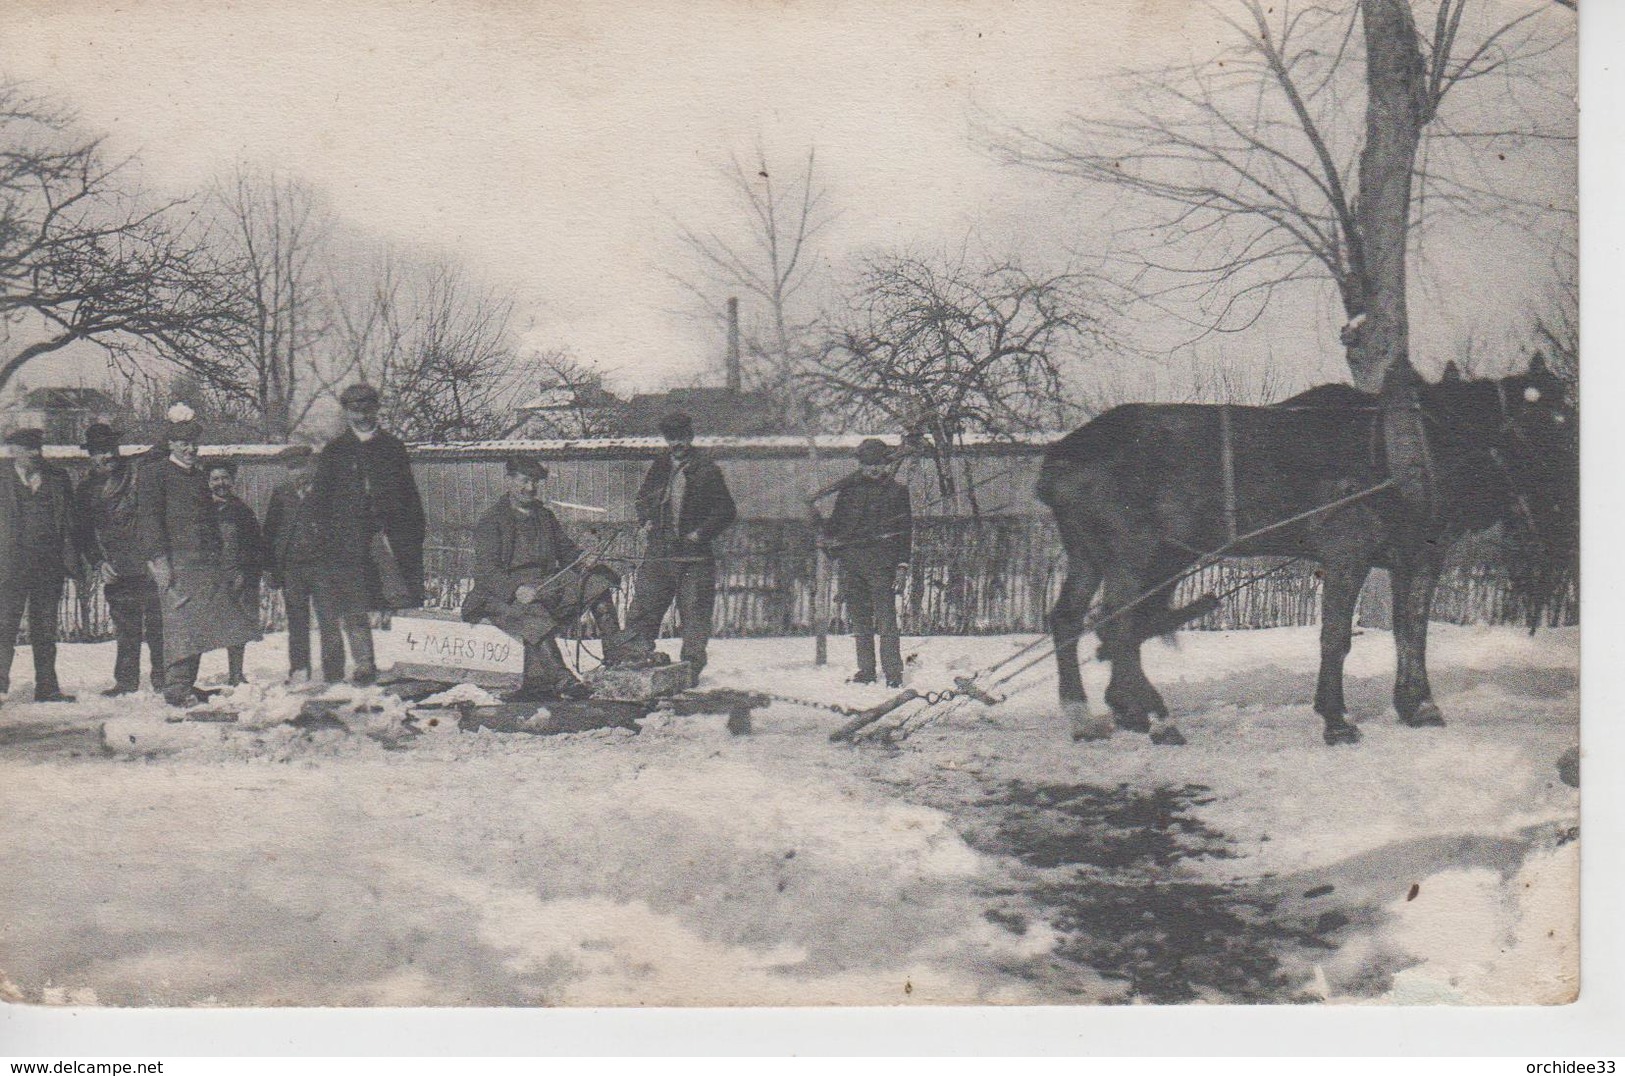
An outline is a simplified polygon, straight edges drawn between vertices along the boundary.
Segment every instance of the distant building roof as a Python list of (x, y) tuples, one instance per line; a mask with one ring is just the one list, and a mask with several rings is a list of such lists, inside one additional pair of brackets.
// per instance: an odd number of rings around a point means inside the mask
[(553, 386), (543, 389), (541, 394), (519, 405), (516, 410), (520, 412), (539, 412), (565, 410), (609, 409), (621, 406), (623, 402), (618, 397), (599, 386), (588, 385), (579, 387), (563, 386)]
[(657, 436), (660, 418), (673, 411), (683, 411), (692, 417), (696, 433), (702, 436), (748, 436), (784, 433), (786, 418), (783, 403), (766, 392), (737, 392), (721, 387), (677, 388), (663, 393), (637, 395), (627, 401), (620, 424), (627, 436)]

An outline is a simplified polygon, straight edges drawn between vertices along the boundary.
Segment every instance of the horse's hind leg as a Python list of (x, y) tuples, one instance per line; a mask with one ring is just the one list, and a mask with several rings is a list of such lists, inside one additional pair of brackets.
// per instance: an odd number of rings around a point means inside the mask
[[(1140, 652), (1143, 641), (1138, 632), (1133, 611), (1112, 617), (1111, 611), (1124, 608), (1141, 597), (1147, 582), (1160, 583), (1161, 579), (1152, 579), (1144, 559), (1139, 565), (1118, 564), (1106, 572), (1104, 601), (1108, 617), (1100, 626), (1103, 649), (1112, 667), (1111, 677), (1106, 693), (1106, 701), (1118, 726), (1128, 730), (1153, 732), (1153, 740), (1162, 743), (1184, 743), (1183, 738), (1173, 726), (1162, 724), (1168, 715), (1166, 704), (1144, 674)], [(1144, 601), (1157, 601), (1161, 594), (1148, 597)], [(1153, 729), (1152, 718), (1159, 724)]]
[(1100, 574), (1092, 560), (1084, 554), (1069, 554), (1067, 575), (1059, 598), (1051, 614), (1052, 636), (1057, 663), (1060, 700), (1063, 711), (1068, 718), (1073, 741), (1104, 738), (1112, 735), (1113, 725), (1109, 718), (1091, 716), (1081, 677), (1078, 655), (1080, 637), (1083, 633), (1091, 602), (1100, 582)]
[(1358, 728), (1346, 720), (1347, 711), (1344, 694), (1344, 663), (1351, 647), (1354, 612), (1358, 596), (1369, 570), (1367, 562), (1331, 561), (1324, 566), (1322, 597), (1321, 657), (1314, 708), (1324, 721), (1323, 737), (1328, 745), (1357, 743), (1360, 738)]

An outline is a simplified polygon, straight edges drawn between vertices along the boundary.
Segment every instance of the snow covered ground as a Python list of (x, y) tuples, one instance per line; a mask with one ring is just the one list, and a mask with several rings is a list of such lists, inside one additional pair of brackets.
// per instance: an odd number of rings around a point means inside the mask
[[(730, 735), (724, 716), (650, 716), (639, 735), (620, 729), (550, 737), (458, 731), (450, 719), (394, 750), (404, 708), (379, 692), (341, 689), (370, 709), (342, 729), (299, 730), (278, 722), (300, 706), (281, 689), (282, 637), (253, 646), (237, 725), (167, 725), (154, 695), (105, 700), (111, 645), (64, 645), (58, 663), (75, 705), (33, 705), (29, 653), (18, 652), (0, 736), (0, 993), (27, 1002), (130, 1005), (852, 1004), (958, 1002), (1268, 1001), (1550, 1003), (1571, 999), (1578, 984), (1578, 791), (1558, 780), (1557, 758), (1578, 742), (1578, 631), (1434, 627), (1430, 649), (1435, 693), (1450, 725), (1421, 731), (1398, 726), (1388, 706), (1393, 646), (1385, 632), (1359, 635), (1348, 665), (1349, 701), (1366, 737), (1356, 748), (1326, 748), (1309, 705), (1318, 646), (1314, 629), (1184, 634), (1177, 647), (1147, 645), (1146, 662), (1190, 744), (1160, 748), (1133, 734), (1075, 746), (1056, 712), (1049, 662), (1016, 679), (1008, 702), (907, 706), (875, 728), (893, 742), (829, 743), (841, 715), (782, 702), (754, 712), (751, 735)], [(702, 688), (739, 687), (857, 706), (888, 698), (886, 689), (849, 685), (848, 641), (831, 639), (832, 666), (814, 667), (811, 640), (717, 640)], [(1029, 637), (906, 639), (911, 686), (933, 690), (1009, 654)], [(1098, 705), (1106, 668), (1091, 663), (1084, 676)], [(223, 678), (223, 655), (208, 656), (203, 680)]]

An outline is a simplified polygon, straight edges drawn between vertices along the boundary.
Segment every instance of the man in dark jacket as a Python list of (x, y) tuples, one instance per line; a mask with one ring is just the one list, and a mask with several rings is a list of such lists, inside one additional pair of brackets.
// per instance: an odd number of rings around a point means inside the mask
[(557, 645), (557, 631), (574, 623), (587, 608), (592, 611), (608, 664), (615, 664), (620, 633), (613, 597), (620, 577), (602, 565), (586, 563), (586, 556), (539, 497), (548, 470), (535, 459), (515, 458), (507, 462), (508, 492), (481, 517), (474, 531), (474, 585), (463, 607), (463, 618), (471, 623), (486, 619), (524, 644), (524, 681), (512, 702), (583, 696), (588, 692), (563, 661)]
[[(253, 510), (235, 494), (237, 466), (230, 460), (211, 460), (206, 469), (209, 489), (216, 513), (221, 536), (224, 562), (229, 572), (229, 589), (232, 598), (255, 623), (260, 622), (260, 585), (265, 559), (261, 529)], [(245, 682), (244, 667), (245, 645), (228, 647), (228, 683), (234, 686)]]
[(645, 556), (636, 574), (632, 604), (627, 616), (625, 653), (629, 662), (652, 657), (662, 620), (675, 598), (681, 623), (681, 660), (691, 663), (696, 682), (707, 661), (706, 649), (712, 626), (716, 565), (712, 543), (736, 518), (736, 507), (719, 467), (693, 445), (692, 419), (679, 411), (663, 418), (659, 426), (669, 450), (653, 462), (636, 496), (636, 512), (646, 537)]
[(90, 470), (75, 492), (79, 552), (88, 578), (99, 575), (117, 638), (113, 686), (101, 693), (109, 698), (134, 693), (140, 686), (140, 652), (144, 640), (150, 657), (150, 681), (155, 692), (163, 689), (162, 616), (160, 597), (141, 551), (136, 503), (137, 462), (120, 456), (118, 436), (109, 425), (98, 423), (87, 428), (83, 446), (90, 459)]
[(371, 683), (377, 676), (367, 613), (421, 606), (423, 599), (423, 554), (425, 515), (404, 443), (378, 426), (379, 392), (370, 385), (356, 384), (345, 389), (340, 398), (346, 427), (319, 455), (314, 489), (327, 557), (324, 568), (334, 613), (342, 617), (351, 647), (356, 683)]
[(308, 446), (296, 445), (283, 452), (291, 474), (272, 491), (263, 532), (267, 554), (266, 575), (268, 585), (283, 592), (288, 628), (289, 683), (299, 685), (311, 681), (310, 627), (313, 604), (320, 637), (322, 676), (329, 684), (345, 679), (345, 638), (339, 616), (333, 615), (323, 574), (325, 540), (312, 493), (315, 475), (313, 454)]
[(143, 461), (138, 472), (137, 505), (142, 552), (161, 595), (164, 626), (165, 698), (171, 705), (183, 706), (204, 697), (195, 687), (201, 655), (210, 650), (240, 646), (260, 637), (257, 617), (247, 615), (231, 585), (237, 569), (227, 563), (217, 513), (204, 471), (197, 465), (201, 427), (185, 404), (171, 407), (163, 434), (170, 451), (165, 458)]
[(875, 635), (879, 633), (881, 666), (888, 686), (902, 687), (903, 666), (895, 601), (898, 567), (911, 559), (912, 517), (908, 488), (892, 478), (892, 453), (879, 439), (867, 439), (857, 447), (858, 470), (840, 487), (831, 516), (823, 530), (822, 547), (840, 562), (842, 597), (846, 604), (857, 647), (857, 683), (873, 683), (876, 678)]
[(25, 428), (7, 435), (10, 460), (0, 461), (0, 589), (0, 699), (10, 688), (9, 676), (19, 627), (26, 609), (35, 670), (35, 701), (40, 702), (74, 701), (61, 692), (55, 669), (58, 609), (67, 575), (78, 566), (70, 480), (62, 470), (43, 462), (43, 431)]

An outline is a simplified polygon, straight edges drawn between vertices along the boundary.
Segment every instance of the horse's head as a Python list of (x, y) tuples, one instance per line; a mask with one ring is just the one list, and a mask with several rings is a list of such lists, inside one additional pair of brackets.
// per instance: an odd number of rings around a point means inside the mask
[(1537, 352), (1527, 371), (1495, 381), (1500, 426), (1495, 441), (1495, 460), (1507, 477), (1512, 503), (1509, 533), (1515, 536), (1519, 551), (1512, 573), (1532, 627), (1577, 571), (1579, 535), (1579, 448), (1577, 403), (1573, 385), (1554, 374)]

